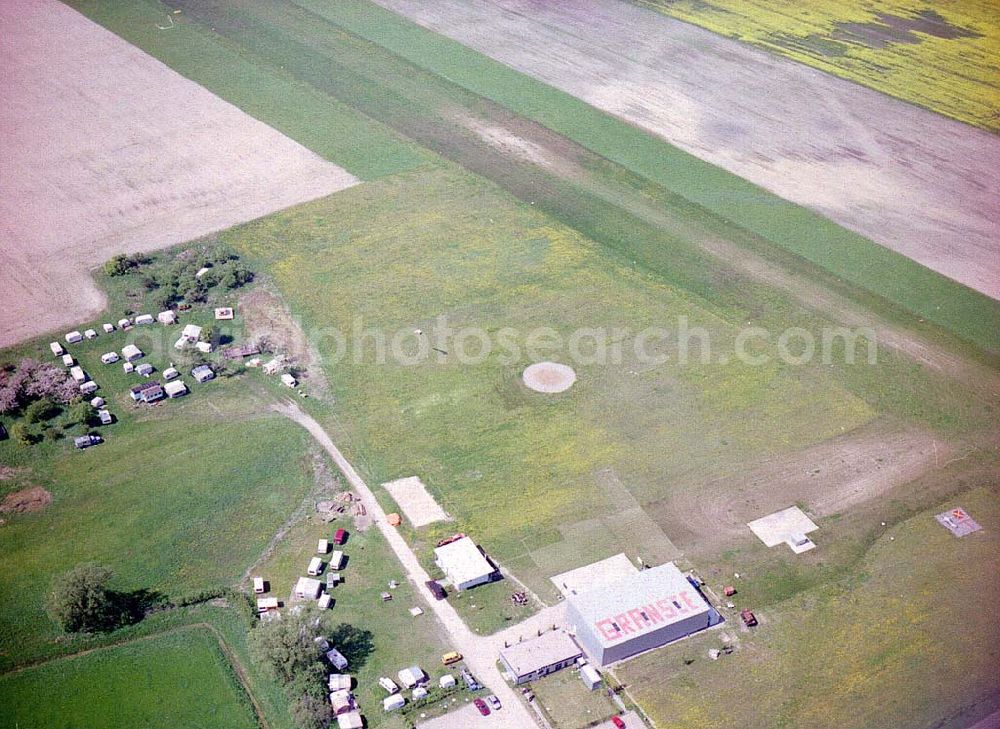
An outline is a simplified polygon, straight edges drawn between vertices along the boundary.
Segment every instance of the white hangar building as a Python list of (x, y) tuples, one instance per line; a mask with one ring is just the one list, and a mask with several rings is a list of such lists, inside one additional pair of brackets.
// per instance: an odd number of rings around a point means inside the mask
[(567, 596), (567, 622), (575, 632), (577, 640), (594, 662), (602, 666), (660, 646), (721, 622), (720, 615), (672, 562), (642, 571), (636, 570), (613, 581), (597, 585)]

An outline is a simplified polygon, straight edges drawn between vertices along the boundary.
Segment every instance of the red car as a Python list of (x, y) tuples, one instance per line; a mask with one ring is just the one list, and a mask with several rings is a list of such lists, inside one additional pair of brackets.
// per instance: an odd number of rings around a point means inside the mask
[(476, 698), (473, 703), (479, 711), (482, 716), (487, 716), (491, 713), (489, 708), (486, 704), (482, 699)]
[(346, 530), (342, 529), (337, 529), (334, 535), (333, 539), (334, 543), (338, 545), (342, 545), (346, 542), (347, 538), (347, 534)]
[(618, 729), (627, 729), (626, 725), (624, 721), (621, 717), (616, 715), (611, 718), (612, 724)]

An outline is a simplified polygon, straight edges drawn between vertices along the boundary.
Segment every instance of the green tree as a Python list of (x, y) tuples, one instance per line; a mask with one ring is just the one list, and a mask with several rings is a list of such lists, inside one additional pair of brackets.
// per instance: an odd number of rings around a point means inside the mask
[(35, 442), (35, 438), (23, 422), (16, 422), (11, 428), (11, 435), (18, 444), (22, 446), (30, 446)]
[(87, 401), (79, 400), (70, 405), (67, 415), (66, 421), (68, 425), (87, 425), (93, 414), (93, 409)]
[(132, 268), (132, 263), (126, 255), (120, 254), (113, 257), (105, 263), (104, 268), (105, 273), (110, 276), (119, 276), (127, 274)]
[(315, 611), (304, 610), (297, 614), (286, 613), (281, 620), (267, 622), (253, 630), (250, 637), (250, 651), (255, 661), (265, 666), (284, 688), (295, 687), (295, 695), (310, 694), (312, 685), (321, 687), (325, 673), (320, 652), (314, 639), (322, 634), (323, 624), (320, 617), (320, 625), (316, 627), (317, 617)]
[(295, 724), (298, 729), (327, 729), (331, 724), (333, 717), (331, 705), (325, 697), (319, 697), (308, 694), (304, 694), (291, 702), (290, 712)]
[(54, 415), (56, 408), (54, 403), (47, 398), (42, 398), (32, 402), (24, 408), (24, 416), (26, 421), (31, 424), (38, 423), (47, 420)]
[(116, 612), (113, 593), (107, 588), (113, 575), (108, 568), (92, 563), (83, 563), (54, 580), (48, 602), (48, 611), (66, 632), (92, 632), (109, 629), (114, 623)]

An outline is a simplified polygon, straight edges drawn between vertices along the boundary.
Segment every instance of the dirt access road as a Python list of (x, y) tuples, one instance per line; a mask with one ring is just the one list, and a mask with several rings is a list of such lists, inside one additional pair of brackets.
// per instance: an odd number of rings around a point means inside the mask
[(624, 2), (583, 0), (543, 3), (532, 0), (375, 0), (378, 4), (664, 138), (681, 149), (751, 181), (996, 299), (1000, 294), (1000, 137), (883, 95), (866, 88)]
[[(436, 600), (425, 586), (430, 577), (420, 564), (416, 556), (396, 529), (388, 524), (385, 513), (368, 486), (332, 441), (319, 423), (291, 402), (273, 406), (276, 411), (304, 427), (329, 454), (352, 488), (356, 490), (371, 517), (399, 561), (415, 589), (421, 594), (448, 635), (453, 649), (463, 654), (465, 662), (476, 677), (499, 697), (504, 707), (502, 711), (507, 726), (525, 728), (538, 726), (535, 719), (504, 679), (495, 664), (498, 658), (494, 637), (481, 637), (473, 634), (448, 602)], [(547, 615), (541, 618), (535, 616), (530, 620), (547, 622), (551, 618)]]
[(88, 273), (116, 253), (152, 250), (177, 244), (358, 183), (356, 178), (227, 103), (56, 0), (6, 0), (0, 3), (0, 242), (0, 288), (5, 302), (0, 314), (0, 348), (62, 326), (73, 328), (101, 312), (106, 302)]

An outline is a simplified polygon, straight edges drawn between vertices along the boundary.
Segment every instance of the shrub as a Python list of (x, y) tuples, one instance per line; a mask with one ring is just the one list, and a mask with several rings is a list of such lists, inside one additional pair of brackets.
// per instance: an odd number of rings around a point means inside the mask
[(56, 578), (48, 601), (48, 610), (66, 632), (91, 632), (108, 629), (114, 620), (113, 598), (108, 586), (113, 575), (108, 568), (92, 563), (80, 564), (69, 572)]

